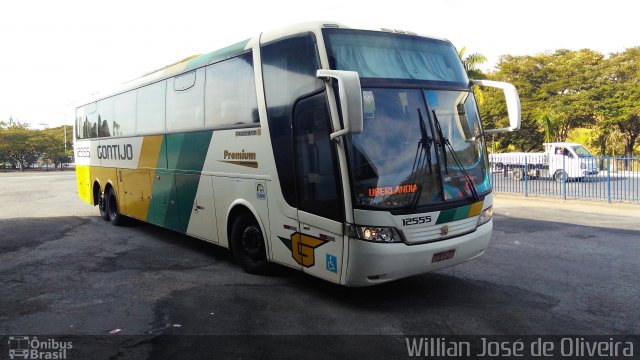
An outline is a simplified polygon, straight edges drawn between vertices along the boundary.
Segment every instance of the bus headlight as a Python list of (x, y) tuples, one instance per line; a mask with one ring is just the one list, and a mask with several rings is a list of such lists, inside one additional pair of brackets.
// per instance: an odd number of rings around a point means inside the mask
[(400, 235), (396, 229), (391, 227), (383, 227), (361, 226), (355, 226), (358, 239), (367, 240), (365, 241), (384, 242), (389, 243), (400, 242), (402, 241)]
[(478, 219), (477, 226), (483, 225), (484, 224), (491, 220), (493, 211), (492, 208), (492, 206), (489, 207), (481, 212)]

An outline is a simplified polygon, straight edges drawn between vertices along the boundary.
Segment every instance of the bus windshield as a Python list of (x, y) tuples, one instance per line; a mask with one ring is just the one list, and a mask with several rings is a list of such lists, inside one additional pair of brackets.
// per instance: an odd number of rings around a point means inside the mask
[(352, 135), (349, 144), (349, 156), (356, 207), (412, 210), (412, 209), (455, 200), (474, 199), (490, 190), (481, 126), (473, 93), (469, 91), (469, 81), (455, 49), (448, 41), (426, 38), (404, 34), (338, 29), (325, 29), (324, 33), (332, 69), (357, 71), (363, 83), (364, 127), (363, 133)]
[(452, 44), (446, 41), (401, 34), (355, 30), (331, 29), (325, 29), (324, 34), (327, 40), (330, 61), (332, 69), (358, 71), (360, 78), (376, 78), (433, 81), (453, 83), (464, 86), (468, 86), (468, 79), (465, 71)]
[[(486, 168), (484, 145), (473, 93), (465, 91), (377, 88), (363, 88), (364, 128), (362, 133), (352, 135), (349, 148), (349, 158), (352, 175), (356, 206), (369, 208), (408, 209), (472, 197), (474, 189), (479, 195), (491, 189)], [(449, 141), (452, 151), (444, 147), (444, 141)], [(433, 124), (436, 119), (441, 131)]]

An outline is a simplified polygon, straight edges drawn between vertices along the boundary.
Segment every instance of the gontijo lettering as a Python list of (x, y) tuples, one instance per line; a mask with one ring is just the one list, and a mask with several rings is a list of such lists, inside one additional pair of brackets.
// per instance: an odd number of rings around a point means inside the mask
[(127, 144), (121, 145), (115, 144), (113, 145), (101, 145), (97, 146), (97, 151), (98, 159), (113, 160), (133, 160), (133, 148), (132, 144)]

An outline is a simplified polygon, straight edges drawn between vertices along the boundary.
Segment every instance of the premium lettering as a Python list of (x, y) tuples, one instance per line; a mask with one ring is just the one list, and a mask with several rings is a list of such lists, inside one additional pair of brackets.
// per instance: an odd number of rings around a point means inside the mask
[(234, 160), (256, 160), (256, 153), (254, 152), (247, 152), (246, 153), (244, 149), (240, 152), (229, 152), (228, 150), (224, 150), (224, 159), (227, 160), (227, 159)]

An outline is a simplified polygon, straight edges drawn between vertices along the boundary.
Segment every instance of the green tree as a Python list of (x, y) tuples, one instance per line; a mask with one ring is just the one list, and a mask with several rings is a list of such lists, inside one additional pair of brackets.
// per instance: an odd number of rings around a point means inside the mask
[(20, 171), (36, 162), (40, 155), (42, 148), (39, 144), (36, 138), (37, 132), (29, 129), (27, 125), (18, 122), (12, 124), (4, 130), (0, 132), (0, 152), (4, 158), (15, 164)]
[[(597, 75), (604, 58), (603, 54), (587, 49), (577, 51), (563, 50), (529, 56), (517, 56), (505, 55), (500, 58), (496, 71), (488, 74), (490, 79), (512, 83), (517, 89), (521, 98), (522, 112), (521, 131), (500, 135), (501, 148), (512, 146), (523, 151), (540, 150), (545, 140), (565, 141), (571, 129), (593, 124), (596, 113), (591, 101), (591, 92), (596, 85), (593, 80)], [(505, 123), (506, 110), (503, 104), (504, 98), (488, 92), (482, 115), (485, 119), (494, 118), (490, 121)]]
[(600, 75), (597, 80), (598, 86), (592, 93), (590, 99), (599, 116), (598, 126), (606, 133), (620, 133), (619, 137), (624, 140), (624, 154), (628, 157), (634, 156), (634, 150), (640, 134), (640, 47), (626, 49), (622, 52), (613, 54), (600, 66)]
[(462, 47), (458, 52), (458, 56), (459, 56), (463, 64), (465, 70), (467, 74), (470, 79), (482, 79), (486, 78), (485, 74), (478, 68), (478, 66), (487, 62), (487, 58), (479, 53), (474, 53), (466, 55), (466, 47)]
[[(40, 141), (42, 146), (42, 158), (45, 162), (53, 164), (56, 168), (62, 164), (70, 161), (72, 154), (72, 128), (68, 126), (62, 126), (54, 128), (48, 129), (41, 131), (41, 137), (37, 140)], [(66, 138), (67, 143), (65, 145), (65, 131), (67, 131)]]
[[(458, 51), (458, 55), (462, 62), (465, 70), (469, 79), (486, 79), (486, 75), (477, 67), (480, 65), (487, 62), (487, 58), (481, 54), (477, 53), (473, 53), (465, 56), (466, 48), (467, 47), (463, 47)], [(483, 89), (479, 87), (474, 87), (473, 91), (477, 101), (479, 105), (484, 104), (485, 95)]]
[(560, 141), (558, 137), (558, 129), (563, 115), (559, 114), (552, 110), (539, 110), (538, 108), (537, 112), (536, 119), (539, 125), (543, 128), (544, 132), (544, 141), (549, 142)]

